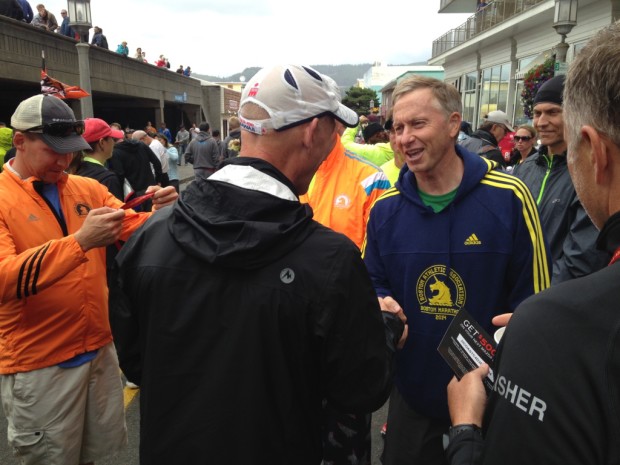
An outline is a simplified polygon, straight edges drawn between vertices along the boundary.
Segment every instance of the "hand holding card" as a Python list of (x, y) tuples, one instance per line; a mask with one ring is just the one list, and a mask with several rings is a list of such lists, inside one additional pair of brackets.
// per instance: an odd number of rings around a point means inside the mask
[[(462, 308), (454, 318), (437, 349), (460, 380), (464, 375), (477, 368), (484, 363), (490, 366), (496, 351), (496, 344), (480, 324), (473, 319), (469, 313)], [(486, 388), (491, 389), (494, 382), (493, 370), (489, 370), (489, 374), (484, 378)]]

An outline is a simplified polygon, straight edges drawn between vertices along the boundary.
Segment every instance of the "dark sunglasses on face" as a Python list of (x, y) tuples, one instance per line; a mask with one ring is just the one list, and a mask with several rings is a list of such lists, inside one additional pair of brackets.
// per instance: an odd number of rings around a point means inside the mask
[(51, 123), (31, 128), (23, 132), (42, 133), (50, 136), (59, 137), (67, 137), (76, 134), (81, 136), (84, 132), (84, 121), (77, 121), (75, 122), (61, 122)]
[(514, 140), (518, 142), (518, 141), (522, 141), (526, 142), (531, 140), (533, 138), (529, 136), (514, 136)]

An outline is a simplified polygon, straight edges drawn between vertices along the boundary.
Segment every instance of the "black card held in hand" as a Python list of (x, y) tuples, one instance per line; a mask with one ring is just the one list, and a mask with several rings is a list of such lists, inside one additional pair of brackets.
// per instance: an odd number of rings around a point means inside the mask
[[(473, 319), (469, 313), (462, 308), (455, 317), (444, 335), (439, 345), (438, 350), (459, 379), (469, 372), (479, 367), (482, 363), (486, 363), (490, 366), (496, 351), (496, 344), (478, 322)], [(492, 368), (484, 381), (487, 388), (491, 390), (494, 383), (494, 374)]]

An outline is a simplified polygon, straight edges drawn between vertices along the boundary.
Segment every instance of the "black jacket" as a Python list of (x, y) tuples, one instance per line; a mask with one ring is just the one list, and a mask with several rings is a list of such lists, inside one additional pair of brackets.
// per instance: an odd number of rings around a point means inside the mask
[(545, 146), (538, 153), (528, 156), (524, 162), (515, 166), (513, 174), (526, 184), (538, 206), (541, 222), (553, 261), (552, 284), (583, 276), (598, 270), (605, 266), (609, 259), (608, 254), (596, 250), (595, 243), (598, 232), (587, 215), (578, 198), (569, 174), (565, 154), (548, 157)]
[[(193, 463), (198, 458), (209, 464), (318, 464), (321, 460), (320, 418), (322, 398), (343, 411), (366, 413), (381, 407), (389, 395), (394, 346), (402, 330), (401, 322), (383, 314), (388, 323), (385, 328), (377, 300), (358, 249), (349, 239), (313, 221), (310, 206), (300, 204), (289, 181), (269, 163), (245, 157), (230, 160), (209, 179), (197, 178), (174, 206), (157, 212), (125, 245), (118, 257), (126, 300), (123, 329), (114, 336), (124, 374), (141, 386), (141, 464)], [(183, 385), (182, 396), (170, 395)], [(249, 174), (250, 184), (238, 179)]]
[(489, 132), (481, 129), (478, 129), (468, 138), (458, 144), (470, 151), (478, 154), (486, 158), (497, 162), (500, 168), (504, 168), (506, 164), (505, 160), (498, 146), (498, 143), (494, 136)]
[(24, 19), (24, 12), (22, 8), (17, 0), (0, 0), (0, 15), (9, 17), (14, 19), (20, 21)]
[[(620, 300), (620, 263), (616, 263), (590, 275), (554, 286), (526, 300), (516, 311), (507, 328), (495, 360), (495, 387), (489, 398), (484, 420), (485, 432), (484, 446), (466, 435), (459, 436), (447, 447), (451, 465), (475, 465), (481, 461), (473, 459), (482, 447), (482, 464), (520, 465), (525, 464), (599, 465), (620, 463), (620, 314), (618, 307)], [(609, 255), (620, 246), (620, 211), (610, 218), (599, 235), (598, 246)]]
[(86, 161), (82, 161), (82, 162), (76, 173), (78, 175), (95, 179), (101, 184), (105, 185), (112, 194), (120, 200), (124, 200), (123, 189), (119, 176), (114, 172), (98, 164)]
[(119, 176), (122, 184), (126, 178), (137, 195), (142, 195), (148, 186), (163, 182), (161, 163), (158, 158), (147, 145), (139, 141), (127, 140), (115, 144), (112, 158), (108, 161), (109, 168)]

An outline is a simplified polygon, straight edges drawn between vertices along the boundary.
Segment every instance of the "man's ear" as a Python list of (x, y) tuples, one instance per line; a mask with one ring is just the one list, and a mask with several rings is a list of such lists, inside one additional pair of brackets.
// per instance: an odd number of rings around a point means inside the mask
[(302, 140), (304, 147), (308, 149), (313, 145), (315, 141), (315, 137), (317, 137), (317, 130), (319, 122), (319, 118), (313, 118), (311, 122), (305, 126), (302, 136)]
[(450, 137), (456, 138), (459, 133), (462, 119), (461, 115), (457, 112), (453, 112), (448, 118), (449, 132)]
[(611, 174), (609, 171), (609, 158), (611, 154), (610, 149), (612, 143), (607, 136), (600, 134), (594, 127), (585, 125), (581, 129), (582, 144), (585, 144), (587, 149), (590, 153), (590, 158), (589, 160), (592, 165), (596, 183), (604, 185), (611, 181)]
[(22, 150), (25, 139), (25, 138), (24, 134), (18, 131), (16, 131), (13, 136), (13, 145), (18, 149)]

